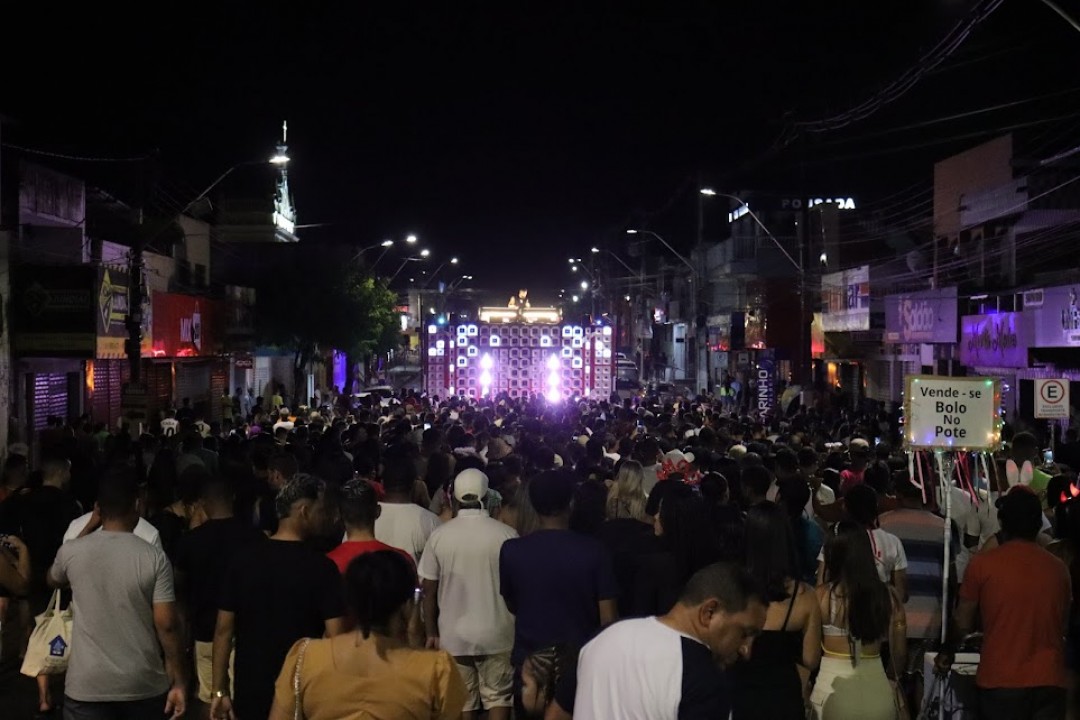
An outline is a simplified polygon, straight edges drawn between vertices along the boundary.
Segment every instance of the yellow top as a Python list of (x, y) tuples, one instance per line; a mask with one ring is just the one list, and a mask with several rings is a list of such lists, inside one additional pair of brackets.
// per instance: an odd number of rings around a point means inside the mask
[[(303, 717), (308, 720), (440, 720), (460, 717), (466, 701), (465, 687), (452, 656), (444, 651), (410, 649), (383, 637), (357, 641), (357, 632), (329, 639), (310, 640), (303, 659), (300, 682)], [(302, 639), (291, 648), (275, 686), (275, 704), (292, 718), (295, 701), (294, 677)]]

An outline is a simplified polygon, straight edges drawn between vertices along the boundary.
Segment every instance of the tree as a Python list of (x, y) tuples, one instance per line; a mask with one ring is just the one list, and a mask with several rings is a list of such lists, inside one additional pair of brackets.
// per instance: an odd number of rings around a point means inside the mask
[(265, 274), (266, 278), (296, 278), (295, 284), (276, 282), (258, 289), (256, 311), (256, 326), (259, 343), (292, 351), (294, 384), (298, 396), (305, 386), (304, 373), (324, 352), (332, 349), (344, 352), (351, 362), (355, 358), (390, 349), (396, 337), (394, 330), (399, 322), (395, 311), (396, 299), (383, 280), (374, 278), (355, 262), (333, 257), (333, 253), (307, 251), (283, 253), (281, 266)]

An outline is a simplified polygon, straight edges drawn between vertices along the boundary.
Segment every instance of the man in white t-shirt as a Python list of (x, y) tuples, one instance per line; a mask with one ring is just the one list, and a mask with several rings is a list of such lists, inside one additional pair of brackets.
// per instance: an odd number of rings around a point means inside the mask
[(825, 524), (814, 512), (813, 505), (815, 498), (819, 505), (829, 505), (837, 501), (834, 490), (824, 483), (820, 472), (818, 452), (810, 447), (799, 448), (797, 455), (799, 471), (809, 484), (813, 493), (805, 509), (806, 517), (818, 520), (820, 524)]
[(419, 563), (418, 572), (423, 584), (425, 621), (428, 648), (445, 650), (454, 656), (468, 693), (463, 716), (464, 720), (476, 720), (481, 710), (486, 711), (488, 720), (509, 720), (512, 706), (513, 672), (510, 659), (514, 638), (514, 619), (500, 593), (499, 559), (501, 549), (506, 540), (517, 537), (517, 531), (490, 516), (482, 504), (488, 493), (488, 477), (478, 469), (466, 469), (454, 479), (453, 496), (458, 515), (432, 532)]
[(386, 495), (380, 503), (381, 511), (374, 528), (375, 536), (379, 541), (407, 552), (414, 561), (418, 561), (431, 534), (440, 523), (438, 516), (414, 502), (414, 488), (419, 477), (415, 461), (400, 451), (392, 451), (385, 459), (382, 481)]
[(175, 436), (179, 433), (180, 423), (176, 418), (176, 410), (168, 410), (165, 418), (161, 420), (161, 431), (163, 436), (167, 438)]
[(610, 626), (580, 650), (574, 695), (570, 695), (571, 683), (560, 685), (556, 692), (557, 706), (577, 720), (678, 720), (682, 718), (728, 718), (732, 702), (721, 670), (750, 655), (753, 639), (763, 630), (767, 608), (753, 580), (744, 569), (731, 564), (718, 563), (702, 569), (689, 580), (674, 608), (665, 616), (625, 620)]
[(290, 418), (289, 412), (288, 408), (283, 408), (279, 411), (278, 420), (272, 427), (275, 434), (278, 430), (283, 428), (288, 432), (292, 432), (295, 427), (295, 423)]

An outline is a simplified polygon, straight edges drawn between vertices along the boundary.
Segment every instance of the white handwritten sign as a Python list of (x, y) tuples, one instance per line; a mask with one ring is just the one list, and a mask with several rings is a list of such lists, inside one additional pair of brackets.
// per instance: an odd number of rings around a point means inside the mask
[(1001, 401), (999, 380), (989, 378), (966, 378), (931, 376), (906, 376), (904, 443), (911, 449), (992, 450), (1000, 445), (999, 413)]

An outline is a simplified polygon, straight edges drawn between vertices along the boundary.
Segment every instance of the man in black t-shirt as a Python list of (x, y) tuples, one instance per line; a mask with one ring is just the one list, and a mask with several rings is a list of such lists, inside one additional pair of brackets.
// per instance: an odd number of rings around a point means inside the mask
[[(344, 610), (338, 569), (329, 558), (305, 545), (304, 541), (321, 533), (327, 523), (323, 483), (311, 475), (300, 474), (284, 485), (277, 496), (278, 531), (266, 542), (256, 544), (235, 558), (226, 576), (221, 596), (213, 643), (213, 687), (211, 713), (213, 718), (228, 718), (231, 712), (243, 719), (264, 718), (269, 715), (276, 680), (288, 651), (297, 640), (306, 637), (334, 636), (342, 631)], [(229, 695), (228, 662), (235, 636), (235, 697)]]
[(244, 557), (253, 543), (267, 542), (266, 535), (232, 514), (235, 495), (232, 485), (217, 475), (204, 479), (199, 499), (208, 518), (203, 524), (181, 537), (177, 545), (175, 560), (175, 571), (178, 594), (182, 601), (192, 629), (198, 681), (198, 698), (208, 705), (212, 699), (213, 684), (212, 669), (212, 645), (219, 602), (226, 574), (235, 558)]

